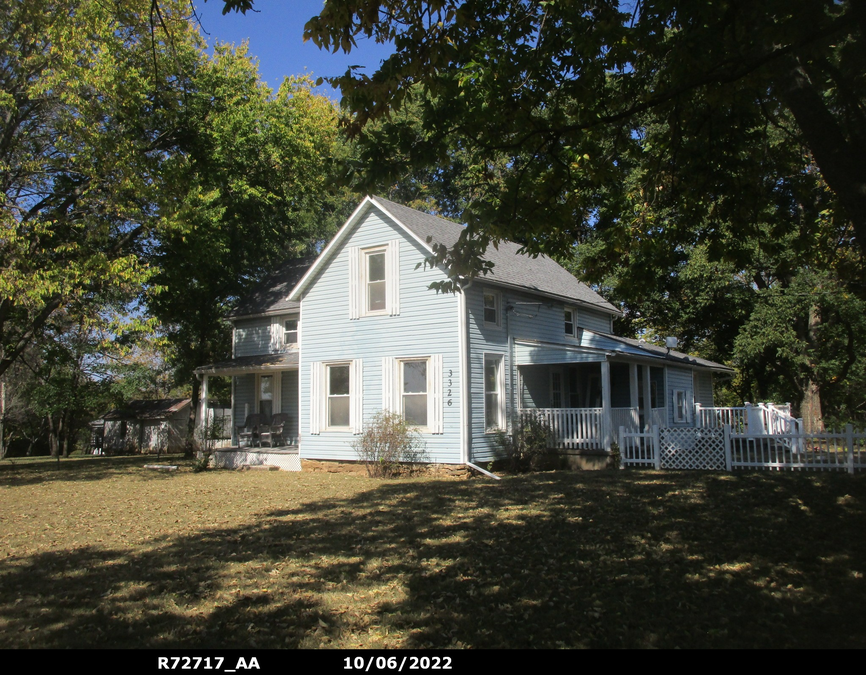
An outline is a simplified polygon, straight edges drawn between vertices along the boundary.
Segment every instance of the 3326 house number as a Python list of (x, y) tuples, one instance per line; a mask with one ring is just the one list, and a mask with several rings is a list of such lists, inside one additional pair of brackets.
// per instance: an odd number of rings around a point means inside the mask
[(373, 666), (377, 671), (386, 670), (395, 670), (402, 673), (404, 666), (408, 670), (452, 670), (451, 657), (418, 657), (414, 656), (408, 657), (367, 657), (357, 656), (344, 658), (344, 670), (357, 670), (370, 671)]
[(447, 405), (451, 407), (453, 403), (451, 398), (452, 394), (453, 380), (453, 369), (449, 369), (449, 372), (447, 388)]

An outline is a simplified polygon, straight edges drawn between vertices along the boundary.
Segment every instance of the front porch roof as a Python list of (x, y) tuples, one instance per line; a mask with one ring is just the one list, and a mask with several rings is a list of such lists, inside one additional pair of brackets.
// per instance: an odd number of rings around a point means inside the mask
[(670, 365), (709, 370), (724, 375), (730, 375), (734, 372), (732, 368), (712, 361), (630, 338), (626, 338), (581, 328), (577, 342), (573, 344), (554, 343), (538, 340), (518, 338), (514, 340), (515, 350), (515, 361), (518, 366), (533, 365), (602, 362), (602, 361), (621, 360), (641, 362), (653, 365), (661, 365), (666, 362)]
[(291, 352), (240, 357), (226, 361), (205, 365), (195, 369), (196, 375), (223, 376), (238, 375), (275, 370), (286, 370), (297, 369), (299, 365), (299, 352), (295, 350)]

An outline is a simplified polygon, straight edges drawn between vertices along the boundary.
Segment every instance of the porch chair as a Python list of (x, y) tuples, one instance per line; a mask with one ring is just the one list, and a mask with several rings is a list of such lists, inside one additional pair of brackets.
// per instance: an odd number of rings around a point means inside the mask
[(243, 447), (246, 440), (248, 447), (253, 447), (258, 440), (260, 446), (260, 431), (266, 422), (265, 415), (254, 413), (247, 416), (244, 425), (237, 427), (238, 443), (238, 447)]
[(270, 424), (262, 427), (259, 433), (259, 442), (261, 447), (266, 443), (271, 447), (277, 447), (276, 439), (279, 439), (279, 445), (285, 445), (284, 433), (284, 429), (289, 420), (289, 415), (285, 413), (278, 413), (273, 416)]

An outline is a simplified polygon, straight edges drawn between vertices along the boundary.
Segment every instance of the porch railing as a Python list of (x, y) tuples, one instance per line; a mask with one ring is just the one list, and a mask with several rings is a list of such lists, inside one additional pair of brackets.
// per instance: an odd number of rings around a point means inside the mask
[(535, 416), (546, 422), (553, 432), (552, 442), (557, 449), (599, 449), (603, 448), (604, 428), (603, 412), (602, 408), (538, 408), (520, 410), (520, 416), (521, 420), (529, 416)]
[(695, 412), (696, 426), (700, 428), (721, 428), (726, 425), (730, 426), (733, 433), (753, 435), (763, 435), (798, 434), (803, 431), (803, 424), (802, 419), (793, 418), (790, 411), (790, 404), (783, 405), (768, 403), (753, 404), (747, 403), (741, 407), (705, 407), (699, 404), (695, 404)]

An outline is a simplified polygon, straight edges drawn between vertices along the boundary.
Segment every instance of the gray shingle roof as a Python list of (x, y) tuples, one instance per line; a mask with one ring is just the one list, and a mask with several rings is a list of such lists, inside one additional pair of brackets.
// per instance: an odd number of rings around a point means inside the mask
[(229, 360), (201, 366), (195, 369), (196, 374), (218, 375), (236, 373), (242, 371), (261, 371), (291, 368), (297, 368), (299, 364), (299, 353), (295, 350), (283, 353), (258, 355), (239, 357)]
[[(483, 256), (494, 264), (493, 272), (483, 277), (484, 281), (523, 288), (529, 291), (578, 301), (610, 313), (621, 314), (619, 310), (547, 256), (540, 255), (536, 258), (517, 252), (521, 245), (508, 241), (501, 241), (498, 248), (490, 247)], [(404, 206), (377, 196), (372, 199), (386, 210), (423, 241), (432, 238), (432, 242), (452, 247), (457, 241), (464, 226)]]
[(670, 361), (674, 361), (689, 366), (700, 366), (710, 368), (720, 372), (735, 372), (732, 368), (712, 361), (673, 350), (668, 350), (667, 348), (641, 341), (636, 339), (617, 336), (609, 334), (604, 334), (603, 337), (613, 340), (618, 341), (645, 351), (651, 356), (663, 358)]
[(122, 408), (112, 410), (104, 415), (102, 419), (109, 420), (136, 419), (142, 420), (153, 419), (164, 419), (170, 417), (191, 403), (191, 399), (177, 398), (173, 399), (145, 400), (131, 400)]
[(246, 296), (240, 300), (236, 309), (229, 313), (229, 318), (235, 318), (244, 316), (275, 313), (300, 309), (300, 303), (288, 300), (289, 293), (315, 260), (315, 256), (287, 261)]

